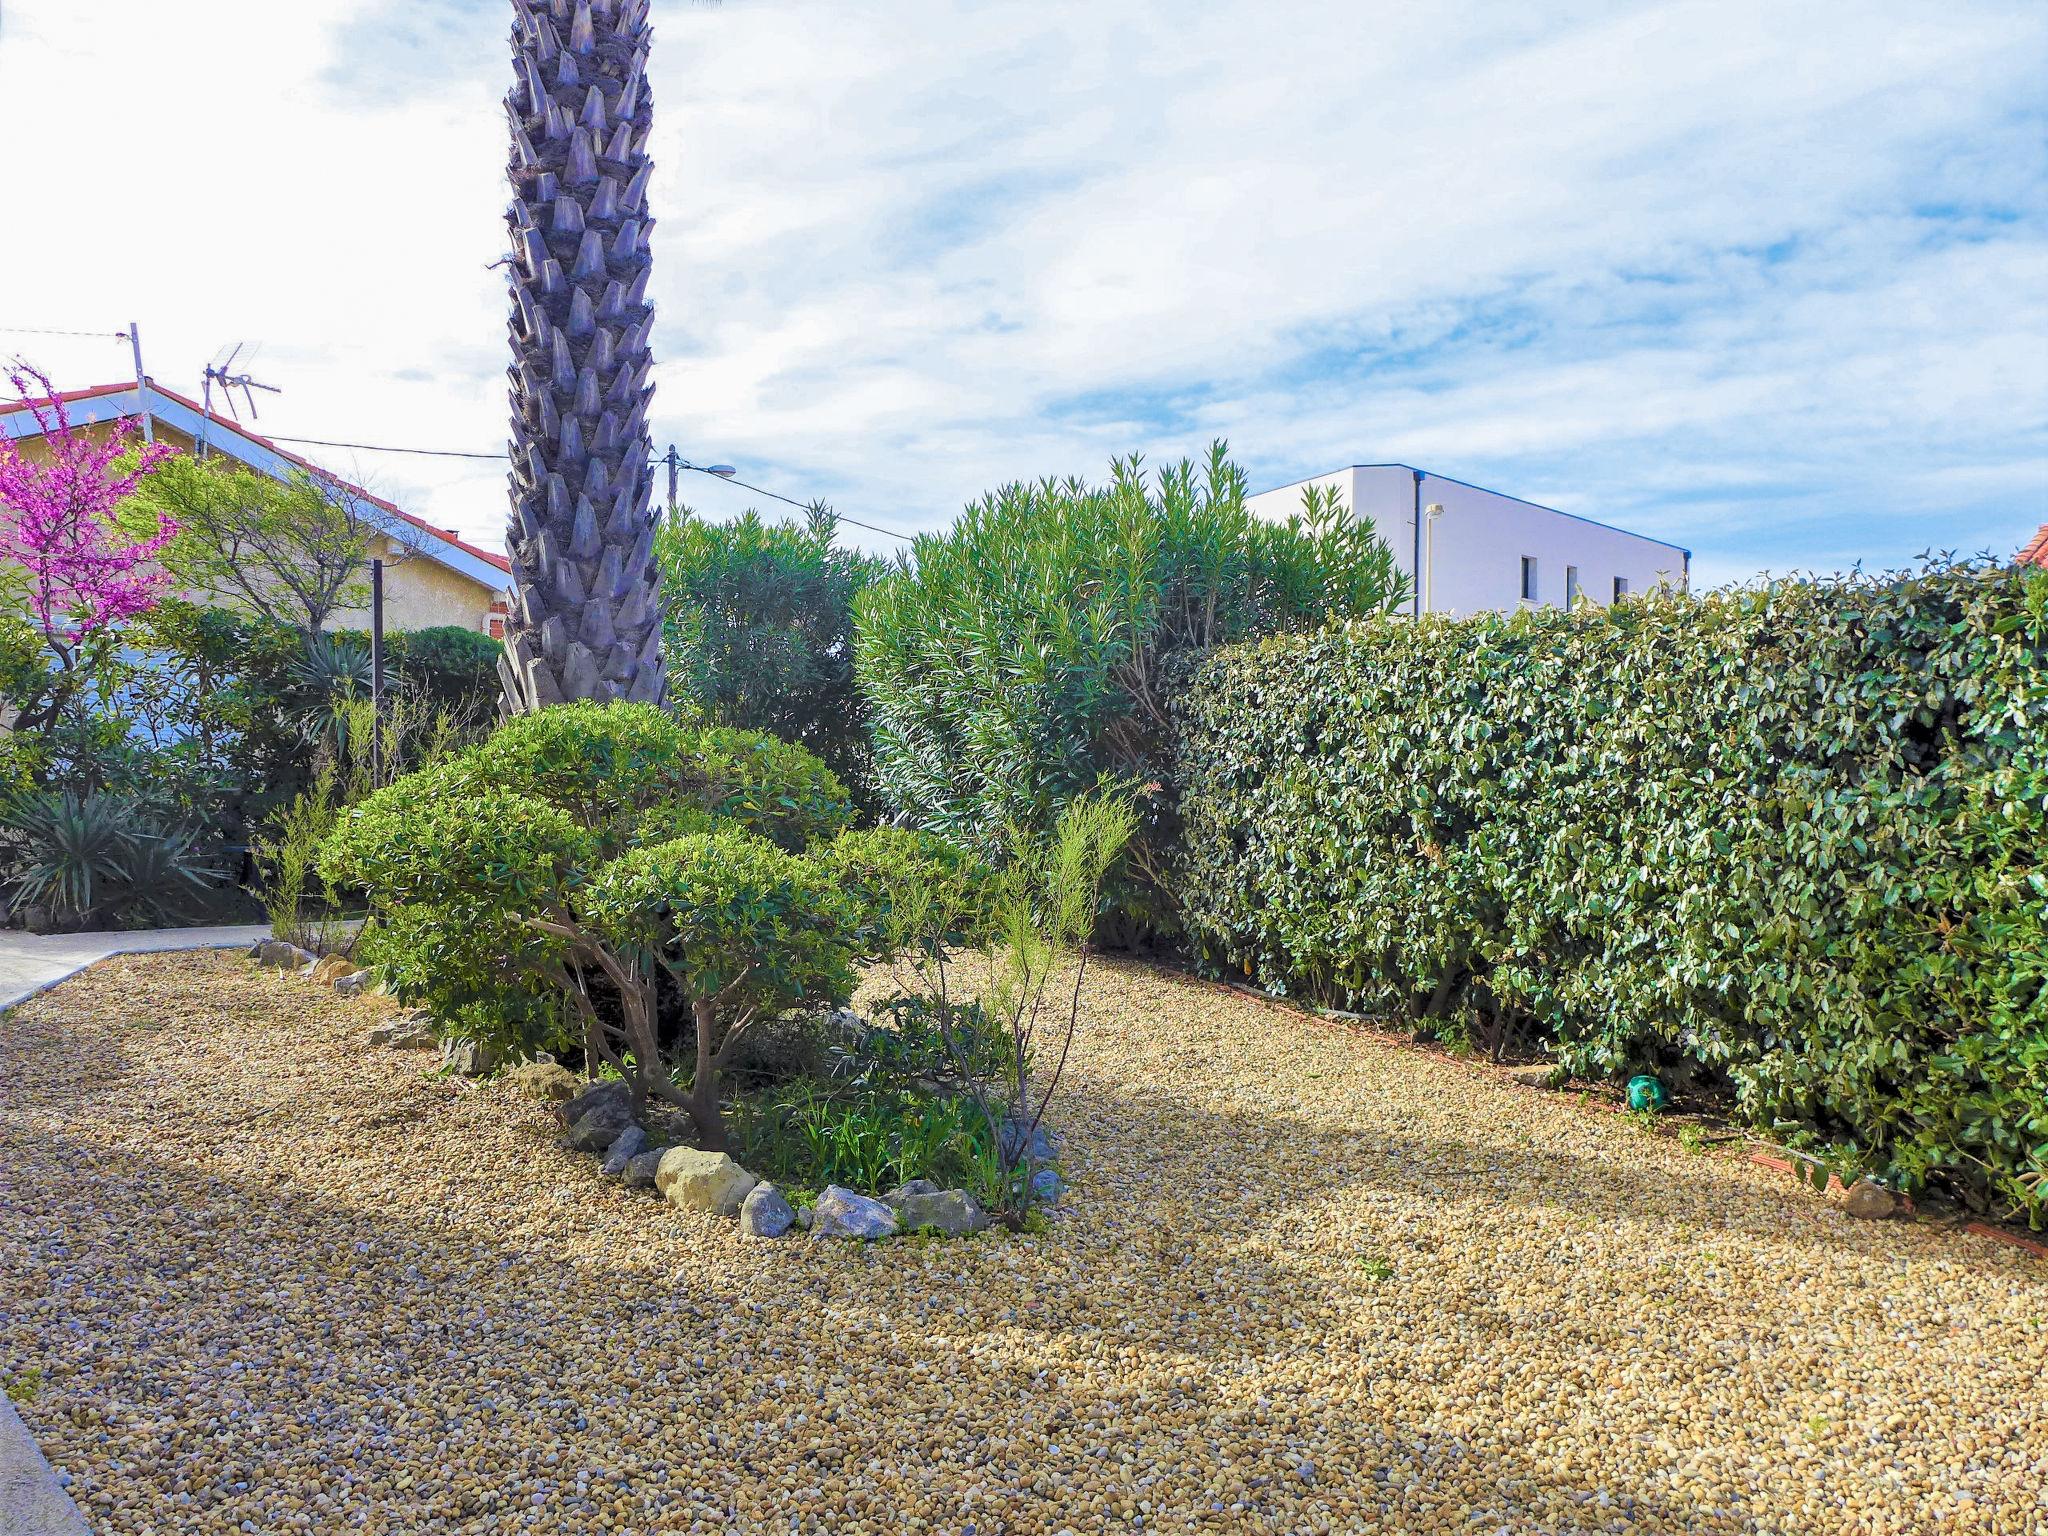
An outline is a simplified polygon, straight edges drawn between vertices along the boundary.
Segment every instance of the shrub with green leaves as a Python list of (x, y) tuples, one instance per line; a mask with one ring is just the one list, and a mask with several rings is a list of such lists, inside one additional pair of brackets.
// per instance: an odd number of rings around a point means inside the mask
[(1726, 1087), (1751, 1121), (1804, 1143), (1838, 1171), (1871, 1170), (1912, 1190), (1937, 1183), (2003, 1211), (2048, 1214), (2048, 571), (1936, 565), (1904, 577), (1848, 579), (1470, 619), (1372, 623), (1224, 649), (1192, 666), (1177, 706), (1177, 776), (1184, 828), (1174, 880), (1190, 938), (1210, 967), (1326, 1002), (1419, 1018), (1442, 1033), (1485, 1041), (1513, 1028), (1543, 1036), (1583, 1076), (1650, 1070), (1681, 1086)]
[[(382, 790), (344, 813), (321, 856), (324, 878), (365, 892), (376, 920), (363, 953), (390, 969), (401, 995), (427, 1003), (440, 1023), (519, 1054), (579, 1036), (590, 1064), (618, 1068), (639, 1097), (667, 1097), (690, 1112), (706, 1145), (723, 1145), (717, 1086), (732, 1043), (757, 1022), (803, 1002), (844, 997), (858, 924), (848, 904), (817, 865), (768, 839), (795, 843), (842, 828), (852, 814), (830, 773), (797, 747), (763, 746), (754, 733), (686, 725), (645, 704), (564, 705), (515, 718), (482, 744)], [(671, 1052), (694, 1041), (694, 1068), (680, 1087)]]
[[(1148, 480), (1136, 458), (1115, 462), (1108, 485), (1047, 481), (1009, 486), (968, 509), (950, 530), (920, 538), (906, 567), (860, 594), (856, 667), (872, 718), (878, 783), (887, 801), (914, 823), (990, 853), (1051, 831), (1062, 807), (1106, 779), (1135, 787), (1168, 778), (1164, 668), (1175, 653), (1386, 610), (1405, 586), (1369, 520), (1349, 518), (1330, 498), (1311, 496), (1301, 515), (1283, 524), (1262, 521), (1245, 508), (1246, 479), (1218, 443), (1202, 469), (1183, 460)], [(1171, 926), (1160, 899), (1164, 852), (1171, 842), (1170, 797), (1147, 802), (1150, 824), (1130, 849), (1132, 880), (1120, 899), (1145, 924)]]
[(883, 560), (834, 545), (835, 521), (828, 509), (814, 508), (802, 522), (769, 522), (752, 510), (724, 524), (706, 521), (687, 512), (663, 522), (654, 542), (665, 606), (664, 651), (674, 696), (688, 700), (713, 723), (770, 733), (818, 754), (864, 803), (869, 798), (870, 750), (853, 667), (853, 598), (888, 568)]

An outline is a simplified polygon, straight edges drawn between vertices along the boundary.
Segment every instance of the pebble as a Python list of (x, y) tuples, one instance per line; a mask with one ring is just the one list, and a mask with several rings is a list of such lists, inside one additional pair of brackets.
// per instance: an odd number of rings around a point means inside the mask
[(0, 1366), (43, 1373), (18, 1410), (102, 1533), (356, 1531), (1008, 1533), (1097, 1532), (1940, 1532), (2017, 1536), (2040, 1529), (2048, 1429), (2048, 1264), (1910, 1220), (1863, 1223), (1731, 1150), (1706, 1155), (1388, 1037), (1292, 1019), (1182, 977), (1115, 958), (1092, 964), (1080, 1033), (1050, 1113), (1074, 1186), (1038, 1231), (953, 1243), (754, 1242), (726, 1218), (654, 1202), (559, 1145), (548, 1105), (354, 1042), (395, 1007), (387, 998), (337, 998), (222, 956), (121, 956), (21, 1005), (0, 1024)]

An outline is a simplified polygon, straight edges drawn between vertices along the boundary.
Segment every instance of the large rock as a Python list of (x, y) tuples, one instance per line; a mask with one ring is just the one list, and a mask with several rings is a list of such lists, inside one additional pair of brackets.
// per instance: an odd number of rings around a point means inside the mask
[(604, 1154), (635, 1122), (630, 1099), (606, 1097), (594, 1104), (571, 1125), (567, 1137), (567, 1144), (577, 1150)]
[(725, 1154), (693, 1148), (672, 1148), (661, 1160), (656, 1177), (657, 1187), (670, 1202), (680, 1207), (710, 1211), (727, 1216), (736, 1215), (746, 1197), (761, 1180)]
[(796, 1211), (772, 1184), (764, 1182), (753, 1187), (742, 1203), (738, 1215), (741, 1235), (772, 1239), (782, 1237), (796, 1223)]
[(578, 1094), (580, 1085), (578, 1077), (558, 1063), (536, 1061), (523, 1064), (509, 1072), (504, 1081), (520, 1096), (536, 1101), (567, 1102)]
[(367, 1037), (369, 1043), (400, 1049), (433, 1049), (440, 1043), (428, 1022), (420, 1015), (411, 1013), (372, 1028)]
[(928, 1179), (920, 1178), (911, 1180), (885, 1193), (880, 1199), (894, 1210), (900, 1210), (902, 1202), (916, 1196), (940, 1194), (940, 1186)]
[(1013, 1119), (1005, 1119), (998, 1127), (999, 1143), (1006, 1162), (1046, 1163), (1056, 1160), (1057, 1154), (1051, 1132), (1042, 1121), (1034, 1127)]
[(633, 1158), (646, 1149), (649, 1140), (646, 1133), (638, 1124), (629, 1124), (609, 1146), (601, 1163), (601, 1173), (612, 1176), (622, 1176)]
[(598, 1081), (567, 1097), (561, 1102), (556, 1112), (558, 1118), (565, 1127), (574, 1126), (584, 1115), (604, 1102), (615, 1101), (626, 1108), (630, 1116), (631, 1094), (626, 1084), (617, 1078)]
[(622, 1177), (627, 1188), (650, 1188), (655, 1187), (661, 1160), (672, 1148), (664, 1145), (647, 1149), (634, 1156), (627, 1164)]
[(251, 957), (261, 967), (296, 971), (313, 962), (315, 957), (308, 951), (286, 941), (271, 939), (258, 943), (251, 952)]
[(499, 1064), (499, 1055), (491, 1046), (472, 1040), (449, 1040), (443, 1042), (442, 1055), (448, 1067), (459, 1075), (467, 1077), (480, 1077), (489, 1075)]
[(354, 974), (359, 968), (350, 958), (336, 954), (329, 954), (319, 958), (312, 969), (311, 978), (317, 984), (330, 987), (344, 977)]
[(1863, 1219), (1876, 1220), (1889, 1219), (1897, 1213), (1900, 1201), (1894, 1192), (1868, 1178), (1862, 1178), (1849, 1189), (1845, 1198), (1843, 1208), (1847, 1214)]
[(895, 1237), (900, 1227), (893, 1211), (883, 1202), (834, 1185), (825, 1189), (814, 1206), (811, 1234), (814, 1238), (842, 1238), (862, 1240), (876, 1240)]
[(1064, 1193), (1067, 1187), (1057, 1170), (1051, 1167), (1039, 1167), (1032, 1172), (1029, 1183), (1032, 1197), (1040, 1203), (1047, 1205), (1055, 1204)]
[(985, 1230), (990, 1222), (988, 1214), (964, 1188), (913, 1193), (890, 1202), (904, 1231), (934, 1230), (944, 1237), (955, 1238)]
[(362, 968), (342, 976), (332, 983), (333, 989), (339, 996), (354, 996), (375, 990), (375, 977), (372, 969)]

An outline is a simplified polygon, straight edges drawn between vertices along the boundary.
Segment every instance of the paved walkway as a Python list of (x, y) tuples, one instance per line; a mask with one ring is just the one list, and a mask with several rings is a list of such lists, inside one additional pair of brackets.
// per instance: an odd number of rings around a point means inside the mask
[(7, 1398), (0, 1395), (0, 1536), (88, 1536), (89, 1526), (58, 1482)]
[(118, 954), (199, 949), (246, 947), (271, 935), (265, 924), (241, 925), (37, 936), (19, 931), (0, 931), (0, 1011), (10, 1008), (99, 960)]

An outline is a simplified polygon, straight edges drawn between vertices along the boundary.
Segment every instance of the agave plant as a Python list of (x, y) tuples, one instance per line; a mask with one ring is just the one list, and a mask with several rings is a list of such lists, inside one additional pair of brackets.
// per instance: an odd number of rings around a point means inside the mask
[(197, 851), (192, 831), (160, 823), (135, 797), (109, 792), (86, 794), (46, 791), (20, 795), (0, 809), (0, 826), (12, 848), (10, 885), (16, 905), (46, 907), (63, 924), (80, 927), (105, 916), (139, 916), (150, 921), (171, 923), (205, 901), (214, 872)]
[(509, 545), (514, 584), (501, 673), (509, 713), (574, 699), (663, 701), (665, 684), (650, 502), (652, 448), (645, 420), (651, 395), (649, 178), (648, 0), (513, 0), (515, 83), (506, 101), (510, 122), (512, 339)]

